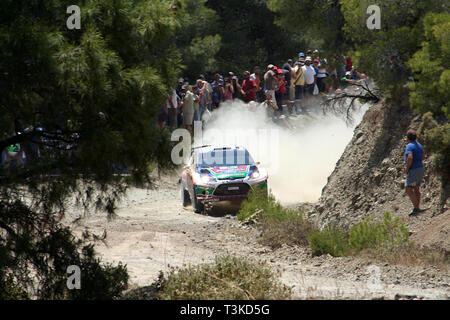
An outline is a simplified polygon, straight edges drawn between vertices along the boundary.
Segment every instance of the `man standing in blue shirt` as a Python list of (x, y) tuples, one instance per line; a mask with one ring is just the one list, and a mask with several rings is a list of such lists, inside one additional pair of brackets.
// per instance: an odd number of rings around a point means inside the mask
[(407, 134), (407, 139), (408, 143), (406, 147), (405, 153), (406, 177), (406, 192), (411, 200), (414, 207), (413, 211), (408, 216), (414, 216), (421, 212), (420, 205), (421, 198), (420, 187), (424, 174), (423, 160), (425, 159), (424, 151), (422, 145), (417, 141), (417, 135), (415, 130), (409, 130)]

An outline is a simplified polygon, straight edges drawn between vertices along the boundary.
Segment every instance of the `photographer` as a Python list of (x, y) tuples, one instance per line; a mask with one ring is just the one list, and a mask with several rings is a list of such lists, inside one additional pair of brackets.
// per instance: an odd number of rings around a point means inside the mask
[(229, 77), (225, 79), (224, 96), (224, 101), (233, 101), (234, 88), (232, 84), (231, 80)]
[(241, 89), (242, 91), (242, 89), (239, 83), (238, 77), (234, 75), (234, 73), (233, 72), (229, 72), (229, 78), (233, 87), (233, 100), (236, 99), (242, 99)]

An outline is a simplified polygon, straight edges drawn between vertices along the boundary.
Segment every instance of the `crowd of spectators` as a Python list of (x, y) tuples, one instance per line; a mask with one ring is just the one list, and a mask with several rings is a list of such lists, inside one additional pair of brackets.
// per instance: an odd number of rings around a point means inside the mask
[(336, 61), (341, 61), (331, 70), (326, 59), (320, 57), (321, 52), (309, 50), (305, 53), (300, 52), (295, 60), (289, 58), (281, 68), (269, 63), (264, 72), (260, 66), (253, 67), (253, 72), (245, 71), (242, 75), (242, 80), (232, 72), (225, 75), (215, 74), (209, 83), (204, 75), (200, 75), (193, 85), (183, 78), (179, 79), (177, 88), (173, 89), (161, 109), (158, 125), (162, 128), (167, 125), (171, 129), (183, 127), (192, 132), (194, 121), (200, 121), (205, 112), (210, 112), (237, 99), (247, 103), (253, 102), (262, 103), (271, 108), (275, 117), (296, 116), (303, 113), (319, 99), (338, 89), (345, 89), (348, 85), (366, 77), (352, 63), (351, 57), (336, 57)]

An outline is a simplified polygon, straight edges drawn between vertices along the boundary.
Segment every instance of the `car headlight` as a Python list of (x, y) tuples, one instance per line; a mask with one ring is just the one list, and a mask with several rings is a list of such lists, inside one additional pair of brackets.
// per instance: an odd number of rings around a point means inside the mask
[(215, 181), (215, 179), (209, 175), (201, 175), (201, 177), (200, 178), (203, 183), (210, 183)]
[(257, 179), (261, 176), (260, 175), (259, 171), (255, 171), (251, 174), (250, 178), (253, 179)]

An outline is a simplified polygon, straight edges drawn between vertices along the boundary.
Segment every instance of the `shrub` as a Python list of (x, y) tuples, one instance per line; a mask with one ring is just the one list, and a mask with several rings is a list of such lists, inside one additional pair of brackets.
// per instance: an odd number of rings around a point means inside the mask
[(308, 246), (307, 236), (316, 230), (314, 224), (305, 219), (301, 213), (292, 212), (290, 215), (285, 217), (285, 219), (279, 221), (270, 219), (263, 219), (260, 225), (262, 232), (260, 242), (265, 245), (269, 246), (273, 249), (279, 248), (284, 244), (292, 246), (298, 245), (301, 246)]
[(275, 300), (287, 299), (291, 297), (291, 289), (282, 284), (275, 276), (267, 264), (260, 262), (255, 263), (243, 258), (231, 256), (216, 257), (215, 263), (196, 266), (183, 269), (177, 268), (172, 268), (166, 278), (161, 272), (160, 277), (160, 289), (158, 294), (158, 298), (164, 300), (263, 300), (277, 299)]
[(357, 252), (359, 252), (364, 249), (371, 248), (376, 248), (380, 247), (393, 246), (407, 241), (409, 236), (409, 232), (400, 220), (399, 218), (393, 219), (392, 218), (389, 212), (385, 212), (383, 222), (374, 222), (372, 218), (368, 218), (363, 222), (356, 225), (351, 228), (349, 234), (349, 244), (351, 248)]
[(27, 292), (22, 288), (20, 286), (10, 275), (6, 275), (1, 272), (0, 273), (0, 300), (29, 300), (30, 298)]
[(241, 221), (249, 221), (253, 220), (258, 222), (258, 227), (262, 232), (260, 242), (265, 245), (267, 245), (274, 249), (281, 247), (282, 244), (293, 245), (308, 245), (307, 236), (316, 229), (313, 223), (307, 220), (301, 212), (285, 208), (279, 203), (275, 199), (272, 194), (268, 194), (262, 190), (255, 190), (250, 193), (248, 200), (244, 201), (237, 217)]
[(315, 255), (329, 254), (333, 256), (345, 256), (349, 254), (350, 250), (347, 239), (347, 233), (339, 228), (327, 226), (321, 231), (317, 231), (312, 233), (308, 238), (314, 256)]
[(450, 175), (450, 168), (448, 164), (450, 163), (450, 124), (445, 125), (436, 127), (429, 130), (425, 130), (424, 135), (424, 146), (427, 151), (435, 154), (434, 162), (436, 169), (442, 176), (442, 181), (444, 188), (449, 181)]
[(283, 214), (285, 210), (275, 199), (275, 197), (271, 194), (267, 194), (267, 191), (263, 189), (254, 189), (249, 192), (248, 199), (244, 200), (240, 209), (237, 215), (238, 220), (243, 221), (248, 221), (252, 219), (257, 219), (263, 216), (269, 216), (276, 217)]

